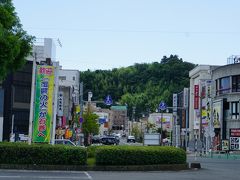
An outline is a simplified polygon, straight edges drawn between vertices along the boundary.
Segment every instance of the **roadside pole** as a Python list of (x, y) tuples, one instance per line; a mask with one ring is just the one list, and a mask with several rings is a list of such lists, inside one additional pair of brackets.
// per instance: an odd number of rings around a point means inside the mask
[(189, 102), (188, 104), (189, 97), (188, 99), (189, 93), (189, 89), (188, 88), (184, 88), (184, 107), (186, 111), (186, 124), (185, 128), (186, 126), (185, 137), (185, 147), (187, 151), (188, 143), (188, 122), (189, 124), (188, 119), (188, 108), (189, 104), (188, 106)]
[(32, 74), (31, 92), (30, 110), (29, 120), (29, 124), (28, 139), (28, 144), (31, 145), (32, 140), (32, 136), (33, 120), (33, 110), (35, 106), (34, 106), (35, 90), (35, 84), (36, 68), (36, 54), (35, 52), (33, 59)]
[(56, 125), (57, 109), (58, 96), (59, 80), (59, 62), (56, 63), (55, 71), (54, 76), (55, 74), (54, 90), (54, 101), (53, 108), (54, 106), (53, 111), (53, 118), (52, 131), (52, 135), (51, 144), (55, 145), (53, 144), (55, 144), (55, 139)]

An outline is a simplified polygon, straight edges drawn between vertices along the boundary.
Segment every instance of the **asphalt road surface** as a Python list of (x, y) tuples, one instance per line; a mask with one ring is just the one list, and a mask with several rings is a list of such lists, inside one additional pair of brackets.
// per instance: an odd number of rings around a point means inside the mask
[(87, 172), (79, 171), (37, 171), (15, 170), (0, 170), (0, 180), (26, 180), (30, 179), (52, 180), (60, 179), (73, 180), (80, 180), (84, 179), (97, 180), (236, 180), (240, 179), (240, 160), (218, 159), (203, 158), (199, 158), (195, 161), (193, 157), (188, 157), (188, 163), (195, 162), (200, 162), (202, 169), (195, 170), (171, 171), (132, 172), (115, 172), (91, 171)]

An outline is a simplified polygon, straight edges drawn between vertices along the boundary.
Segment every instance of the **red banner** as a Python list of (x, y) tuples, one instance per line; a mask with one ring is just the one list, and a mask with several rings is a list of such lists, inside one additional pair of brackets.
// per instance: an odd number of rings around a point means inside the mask
[(194, 85), (194, 109), (199, 109), (199, 85)]

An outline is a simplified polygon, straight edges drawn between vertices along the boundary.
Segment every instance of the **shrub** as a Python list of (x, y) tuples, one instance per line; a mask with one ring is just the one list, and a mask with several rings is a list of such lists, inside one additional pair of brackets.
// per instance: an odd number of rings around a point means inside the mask
[(60, 165), (86, 165), (87, 159), (87, 154), (86, 149), (78, 147), (73, 147), (61, 145), (55, 145), (55, 146), (47, 144), (37, 144), (29, 145), (25, 143), (0, 143), (0, 164), (37, 164)]
[(165, 164), (182, 164), (186, 163), (186, 153), (183, 149), (167, 146), (147, 146), (142, 147), (138, 146), (139, 147), (133, 146), (102, 146), (104, 147), (99, 147), (96, 151), (96, 165), (144, 165)]
[(88, 146), (87, 149), (87, 157), (90, 158), (95, 157), (97, 147), (98, 148), (102, 146), (92, 145), (92, 146)]

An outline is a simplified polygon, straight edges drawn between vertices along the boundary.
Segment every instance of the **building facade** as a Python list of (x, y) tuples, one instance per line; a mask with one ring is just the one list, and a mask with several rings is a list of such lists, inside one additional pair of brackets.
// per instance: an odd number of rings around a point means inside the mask
[(127, 112), (127, 107), (125, 106), (111, 106), (110, 121), (110, 127), (111, 125), (110, 129), (112, 129), (114, 131), (119, 131), (121, 130), (125, 133), (127, 133), (128, 129), (128, 125)]
[(240, 118), (239, 114), (240, 110), (240, 63), (236, 63), (234, 64), (230, 64), (223, 66), (217, 68), (212, 71), (213, 88), (212, 95), (214, 97), (213, 104), (212, 112), (213, 120), (213, 125), (216, 135), (214, 141), (215, 147), (219, 144), (221, 145), (222, 141), (227, 140), (229, 141), (229, 150), (240, 150)]
[(4, 140), (9, 141), (11, 134), (21, 134), (28, 135), (29, 123), (30, 104), (31, 96), (32, 71), (33, 67), (33, 59), (38, 64), (45, 62), (51, 62), (52, 59), (55, 59), (55, 52), (54, 54), (56, 48), (52, 39), (45, 38), (42, 42), (38, 42), (38, 44), (33, 46), (32, 56), (27, 57), (27, 61), (23, 68), (19, 70), (14, 73), (10, 73), (4, 81), (0, 83), (0, 87), (2, 94), (2, 98), (0, 98), (2, 105), (3, 103), (2, 110), (2, 119), (0, 114), (0, 141)]
[[(189, 95), (190, 99), (189, 100), (189, 132), (190, 130), (189, 136), (189, 140), (200, 139), (201, 139), (202, 131), (203, 129), (201, 125), (200, 127), (200, 124), (205, 123), (206, 127), (207, 126), (207, 122), (203, 122), (202, 113), (203, 107), (205, 108), (207, 101), (210, 101), (210, 99), (206, 99), (203, 92), (205, 89), (205, 85), (208, 81), (211, 82), (212, 76), (212, 70), (216, 68), (216, 66), (204, 65), (199, 65), (189, 72), (190, 82), (190, 86), (189, 91), (190, 89)], [(209, 121), (209, 118), (208, 120), (205, 121)], [(211, 86), (211, 85), (212, 84), (208, 85)]]
[[(202, 141), (206, 150), (211, 148), (214, 150), (221, 150), (225, 149), (234, 150), (240, 150), (240, 116), (239, 118), (240, 107), (239, 103), (240, 99), (240, 63), (235, 63), (222, 66), (204, 66), (202, 65), (198, 66), (189, 72), (190, 82), (190, 100), (189, 115), (190, 119), (189, 123), (190, 131), (190, 139), (198, 139)], [(228, 146), (224, 146), (222, 145), (228, 143)]]

